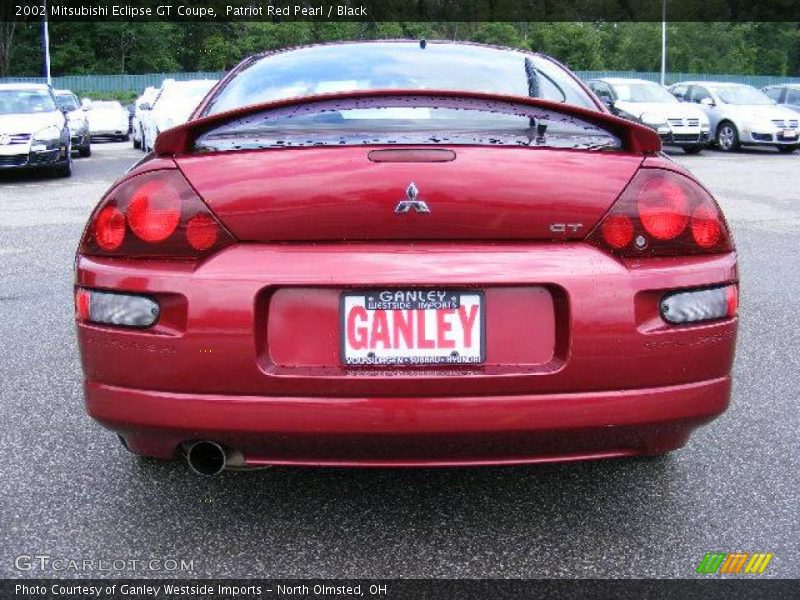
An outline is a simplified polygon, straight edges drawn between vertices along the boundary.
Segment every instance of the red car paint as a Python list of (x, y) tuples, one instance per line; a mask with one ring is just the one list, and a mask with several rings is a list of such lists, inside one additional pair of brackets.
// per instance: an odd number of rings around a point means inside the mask
[[(224, 115), (195, 120), (158, 138), (159, 158), (141, 164), (122, 179), (131, 180), (145, 172), (179, 171), (237, 242), (195, 260), (123, 258), (78, 252), (76, 285), (83, 288), (145, 294), (160, 302), (159, 322), (147, 329), (121, 328), (78, 320), (78, 328), (88, 414), (123, 436), (132, 451), (162, 458), (174, 457), (188, 441), (212, 440), (239, 452), (245, 465), (425, 466), (527, 463), (660, 453), (683, 446), (692, 430), (727, 408), (737, 325), (736, 316), (674, 327), (661, 318), (658, 302), (670, 291), (737, 283), (736, 255), (731, 249), (694, 255), (621, 257), (585, 241), (639, 170), (672, 171), (694, 182), (685, 170), (645, 149), (649, 139), (638, 127), (598, 112), (594, 117), (625, 133), (626, 150), (614, 152), (496, 147), (452, 147), (452, 161), (370, 161), (374, 147), (309, 148), (190, 154), (190, 142), (200, 132), (231, 117)], [(340, 299), (344, 291), (373, 289), (450, 289), (483, 291), (485, 312), (485, 361), (482, 365), (358, 366), (342, 365)], [(411, 179), (434, 208), (430, 215), (393, 213)], [(422, 338), (447, 342), (447, 332), (419, 331)], [(580, 230), (552, 230), (553, 222), (582, 223)], [(582, 110), (559, 106), (559, 110), (582, 115)]]
[[(362, 147), (289, 149), (278, 152), (249, 151), (177, 157), (175, 163), (239, 241), (307, 241), (422, 239), (546, 240), (584, 237), (597, 223), (642, 163), (643, 156), (627, 153), (597, 155), (567, 150), (521, 153), (513, 148), (497, 147), (489, 158), (485, 147), (465, 147), (456, 149), (457, 160), (446, 162), (374, 163)], [(412, 180), (419, 187), (421, 197), (436, 209), (423, 218), (412, 212), (399, 216), (391, 210), (405, 195), (405, 188)], [(554, 222), (581, 223), (583, 228), (554, 235), (549, 226)], [(563, 184), (562, 173), (571, 172), (569, 187)]]

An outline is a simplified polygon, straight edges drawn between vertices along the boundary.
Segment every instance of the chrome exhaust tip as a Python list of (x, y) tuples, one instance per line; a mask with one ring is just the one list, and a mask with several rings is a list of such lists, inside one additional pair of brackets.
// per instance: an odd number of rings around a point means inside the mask
[(211, 477), (217, 475), (224, 470), (229, 461), (228, 452), (219, 444), (212, 441), (203, 440), (194, 442), (187, 446), (185, 454), (187, 463), (191, 470), (199, 475)]

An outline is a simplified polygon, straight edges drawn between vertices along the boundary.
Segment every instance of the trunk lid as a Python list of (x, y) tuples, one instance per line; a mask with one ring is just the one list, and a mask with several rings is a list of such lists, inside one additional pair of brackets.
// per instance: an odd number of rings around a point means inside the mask
[[(587, 235), (617, 198), (643, 161), (643, 154), (546, 148), (521, 148), (498, 146), (465, 146), (439, 147), (415, 148), (404, 154), (404, 147), (344, 146), (249, 150), (174, 156), (175, 160), (190, 183), (236, 238), (242, 241), (447, 240), (526, 240), (581, 239)], [(397, 212), (401, 201), (423, 201), (430, 212), (423, 212), (419, 204), (405, 205), (407, 212)]]

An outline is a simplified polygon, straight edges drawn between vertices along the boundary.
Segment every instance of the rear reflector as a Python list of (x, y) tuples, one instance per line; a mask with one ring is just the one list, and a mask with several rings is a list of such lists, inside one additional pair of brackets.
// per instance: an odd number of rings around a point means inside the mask
[(671, 293), (663, 297), (660, 304), (661, 314), (665, 321), (674, 324), (681, 324), (734, 317), (738, 308), (738, 289), (735, 284), (722, 287), (707, 289), (686, 291)]
[(105, 292), (78, 288), (75, 295), (76, 315), (78, 321), (119, 326), (142, 328), (149, 327), (156, 323), (159, 317), (160, 311), (159, 305), (156, 300), (147, 296)]

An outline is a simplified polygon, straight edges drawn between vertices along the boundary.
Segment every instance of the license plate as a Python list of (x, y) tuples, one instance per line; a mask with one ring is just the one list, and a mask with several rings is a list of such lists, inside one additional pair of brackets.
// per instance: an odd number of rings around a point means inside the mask
[(471, 290), (427, 290), (375, 290), (346, 292), (342, 294), (340, 304), (341, 326), (341, 361), (347, 365), (380, 365), (479, 364), (485, 361), (485, 309), (483, 292)]
[(797, 137), (797, 132), (793, 130), (789, 129), (790, 130), (783, 130), (781, 133), (782, 138), (787, 138), (792, 139), (796, 137)]
[(27, 155), (28, 153), (28, 149), (27, 145), (23, 144), (17, 145), (5, 144), (7, 145), (0, 145), (0, 156)]

